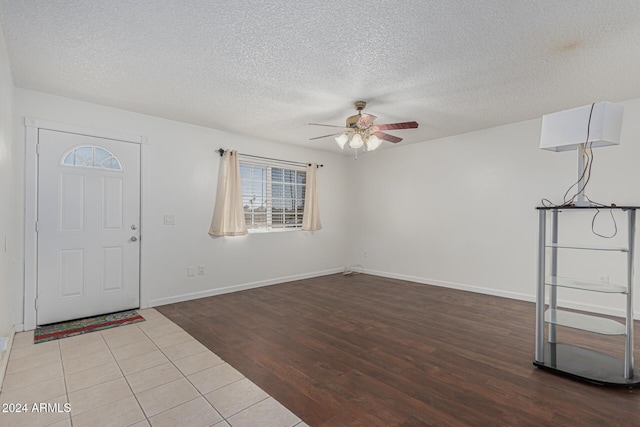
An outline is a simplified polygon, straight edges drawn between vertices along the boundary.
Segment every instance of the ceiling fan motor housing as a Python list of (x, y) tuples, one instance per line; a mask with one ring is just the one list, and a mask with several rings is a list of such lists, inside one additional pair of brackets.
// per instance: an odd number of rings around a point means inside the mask
[(355, 128), (358, 121), (361, 116), (360, 114), (356, 114), (358, 115), (353, 115), (347, 118), (346, 121), (346, 127), (349, 128)]
[[(408, 122), (381, 124), (375, 124), (376, 116), (366, 113), (361, 113), (367, 104), (365, 101), (355, 101), (354, 106), (358, 112), (358, 114), (350, 116), (346, 119), (346, 125), (343, 132), (313, 138), (309, 138), (312, 140), (340, 135), (336, 139), (341, 148), (343, 148), (348, 139), (358, 137), (361, 142), (366, 141), (368, 149), (373, 150), (378, 146), (381, 140), (397, 143), (403, 139), (386, 133), (381, 131), (389, 130), (414, 129), (418, 127), (418, 123), (414, 121)], [(329, 125), (314, 123), (309, 123), (310, 125), (325, 126), (336, 128), (341, 128), (341, 126)], [(373, 148), (370, 148), (370, 138), (374, 138)], [(349, 145), (354, 149), (356, 145)]]
[(349, 128), (355, 128), (357, 123), (361, 116), (361, 112), (366, 106), (366, 102), (364, 101), (356, 101), (355, 103), (354, 101), (354, 106), (358, 112), (358, 114), (354, 115), (351, 116), (346, 119), (346, 127)]

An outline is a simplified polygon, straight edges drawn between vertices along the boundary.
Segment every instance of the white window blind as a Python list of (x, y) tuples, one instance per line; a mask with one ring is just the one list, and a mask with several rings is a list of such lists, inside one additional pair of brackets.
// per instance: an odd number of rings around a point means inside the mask
[(292, 229), (301, 229), (304, 210), (306, 182), (306, 172), (304, 168), (276, 162), (247, 160), (240, 157), (240, 169), (242, 185), (242, 197), (247, 228), (251, 230)]

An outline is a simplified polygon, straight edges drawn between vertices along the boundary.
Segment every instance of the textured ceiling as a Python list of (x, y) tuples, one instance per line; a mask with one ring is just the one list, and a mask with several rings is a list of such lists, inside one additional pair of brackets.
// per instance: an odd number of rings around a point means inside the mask
[(640, 0), (480, 0), (400, 1), (290, 0), (253, 1), (239, 0), (0, 0), (0, 24), (4, 32), (16, 86), (241, 134), (324, 149), (338, 149), (331, 138), (308, 142), (308, 138), (331, 133), (331, 129), (306, 125), (310, 122), (342, 125), (346, 117), (354, 113), (353, 100), (368, 100), (367, 112), (378, 116), (377, 124), (413, 120), (420, 122), (418, 130), (389, 131), (411, 143), (539, 117), (543, 114), (601, 100), (618, 101), (640, 97)]

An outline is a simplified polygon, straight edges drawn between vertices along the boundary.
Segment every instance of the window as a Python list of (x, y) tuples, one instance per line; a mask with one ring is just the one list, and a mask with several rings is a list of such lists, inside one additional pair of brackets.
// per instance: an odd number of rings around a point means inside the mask
[(295, 169), (290, 166), (284, 167), (267, 164), (249, 162), (241, 160), (240, 166), (243, 202), (246, 224), (249, 230), (294, 229), (301, 229), (304, 207), (306, 179), (306, 171), (302, 169)]
[(120, 161), (110, 152), (103, 148), (96, 146), (81, 146), (73, 149), (65, 154), (61, 163), (68, 166), (73, 166), (99, 168), (122, 171), (122, 167)]

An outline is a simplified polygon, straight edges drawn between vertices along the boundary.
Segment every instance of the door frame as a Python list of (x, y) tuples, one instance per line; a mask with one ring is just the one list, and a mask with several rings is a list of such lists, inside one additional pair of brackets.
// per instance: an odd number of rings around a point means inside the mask
[[(30, 330), (36, 328), (37, 266), (38, 237), (36, 230), (36, 224), (38, 208), (38, 162), (37, 147), (39, 140), (39, 130), (43, 129), (131, 143), (140, 144), (140, 223), (139, 228), (141, 237), (143, 233), (143, 205), (142, 201), (145, 193), (145, 188), (148, 184), (145, 152), (148, 141), (145, 136), (127, 134), (109, 130), (101, 130), (25, 117), (25, 176), (24, 255), (24, 270), (23, 319), (22, 330)], [(146, 308), (147, 304), (146, 299), (143, 299), (142, 282), (143, 273), (142, 252), (143, 241), (140, 239), (140, 267), (139, 271), (140, 295), (140, 308)]]

